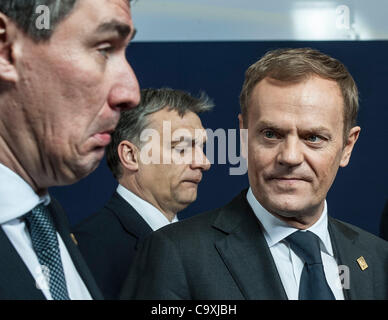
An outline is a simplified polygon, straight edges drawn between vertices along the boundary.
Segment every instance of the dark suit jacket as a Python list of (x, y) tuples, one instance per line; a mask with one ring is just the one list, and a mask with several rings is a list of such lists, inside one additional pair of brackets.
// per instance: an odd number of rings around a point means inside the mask
[(151, 228), (141, 217), (134, 208), (117, 193), (115, 192), (106, 205), (97, 213), (88, 218), (75, 228), (75, 236), (79, 244), (79, 247), (96, 280), (106, 299), (117, 299), (129, 269), (134, 254), (138, 247), (140, 241), (147, 235), (152, 232)]
[(380, 236), (387, 241), (388, 241), (388, 201), (387, 199), (382, 215), (380, 225)]
[[(0, 228), (0, 299), (9, 300), (43, 300), (45, 297), (41, 290), (37, 289), (34, 278), (6, 235), (2, 228)], [(63, 241), (80, 276), (88, 289), (91, 296), (95, 299), (103, 299), (102, 295), (96, 284), (96, 283), (89, 270), (77, 247), (70, 236), (70, 227), (66, 216), (59, 203), (52, 198), (49, 208), (53, 218), (55, 226)]]
[[(122, 299), (288, 299), (285, 292), (272, 257), (258, 221), (246, 199), (246, 190), (224, 207), (185, 220), (158, 230), (145, 240), (134, 261), (121, 295)], [(388, 299), (388, 243), (381, 239), (346, 223), (329, 218), (329, 230), (335, 253), (339, 265), (348, 265), (350, 273), (350, 290), (344, 290), (345, 298), (350, 299)], [(356, 261), (360, 256), (364, 257), (369, 267), (363, 272)]]

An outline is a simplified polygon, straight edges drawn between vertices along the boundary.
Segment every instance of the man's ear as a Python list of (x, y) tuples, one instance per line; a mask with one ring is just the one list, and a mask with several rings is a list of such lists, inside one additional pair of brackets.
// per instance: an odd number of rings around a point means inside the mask
[(0, 12), (0, 81), (11, 82), (18, 82), (18, 74), (17, 70), (15, 66), (14, 51), (14, 47), (17, 33), (17, 27), (7, 16)]
[(356, 127), (351, 128), (348, 135), (345, 146), (344, 146), (341, 160), (340, 165), (341, 167), (345, 167), (348, 165), (353, 148), (359, 136), (361, 129), (359, 126), (354, 126)]
[(120, 142), (120, 143), (117, 150), (118, 154), (121, 164), (122, 167), (126, 169), (134, 172), (138, 170), (139, 166), (138, 157), (138, 149), (132, 142), (125, 140), (124, 140)]

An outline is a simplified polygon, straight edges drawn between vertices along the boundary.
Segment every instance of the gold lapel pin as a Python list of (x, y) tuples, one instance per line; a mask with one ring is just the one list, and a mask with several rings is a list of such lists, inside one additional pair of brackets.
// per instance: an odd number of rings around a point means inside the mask
[(365, 260), (363, 256), (362, 256), (358, 258), (357, 261), (362, 271), (363, 271), (368, 268), (368, 265)]
[(76, 245), (78, 245), (78, 243), (73, 233), (70, 233), (70, 236), (72, 240), (75, 244)]

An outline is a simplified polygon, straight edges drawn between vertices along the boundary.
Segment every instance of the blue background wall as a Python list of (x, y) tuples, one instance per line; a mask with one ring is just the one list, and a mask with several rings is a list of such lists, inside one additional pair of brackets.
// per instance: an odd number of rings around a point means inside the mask
[[(214, 101), (216, 105), (214, 112), (202, 115), (202, 121), (205, 128), (238, 129), (239, 95), (247, 67), (259, 59), (267, 50), (282, 47), (313, 47), (337, 58), (346, 65), (358, 84), (361, 98), (360, 104), (359, 123), (362, 128), (361, 135), (357, 143), (348, 167), (340, 169), (336, 179), (328, 195), (328, 209), (331, 216), (349, 222), (378, 235), (378, 227), (381, 213), (388, 195), (387, 144), (387, 136), (388, 104), (387, 100), (388, 84), (388, 41), (286, 42), (263, 41), (265, 42), (165, 42), (135, 43), (128, 47), (127, 56), (137, 75), (142, 88), (151, 87), (168, 87), (186, 90), (194, 94), (204, 90)], [(71, 223), (75, 224), (100, 209), (110, 197), (117, 185), (108, 168), (104, 159), (98, 169), (85, 179), (71, 186), (50, 189), (51, 194), (59, 200), (67, 212)], [(182, 212), (179, 217), (184, 218), (225, 204), (235, 195), (248, 186), (247, 176), (229, 176), (229, 164), (221, 165), (214, 165), (204, 176), (200, 186), (197, 201)]]

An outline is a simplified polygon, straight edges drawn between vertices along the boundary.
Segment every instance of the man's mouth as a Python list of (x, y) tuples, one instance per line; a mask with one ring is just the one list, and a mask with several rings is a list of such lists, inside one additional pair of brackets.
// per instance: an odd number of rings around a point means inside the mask
[(187, 182), (195, 184), (197, 184), (197, 185), (201, 182), (202, 178), (203, 177), (195, 177), (197, 178), (192, 178), (183, 180), (183, 182)]
[(99, 147), (106, 147), (111, 141), (111, 135), (113, 131), (114, 130), (109, 130), (101, 132), (100, 132), (93, 135), (93, 137), (97, 140), (98, 146)]
[(291, 184), (301, 182), (310, 182), (313, 180), (309, 177), (305, 176), (282, 176), (270, 175), (267, 180), (270, 181), (278, 182), (282, 183)]

